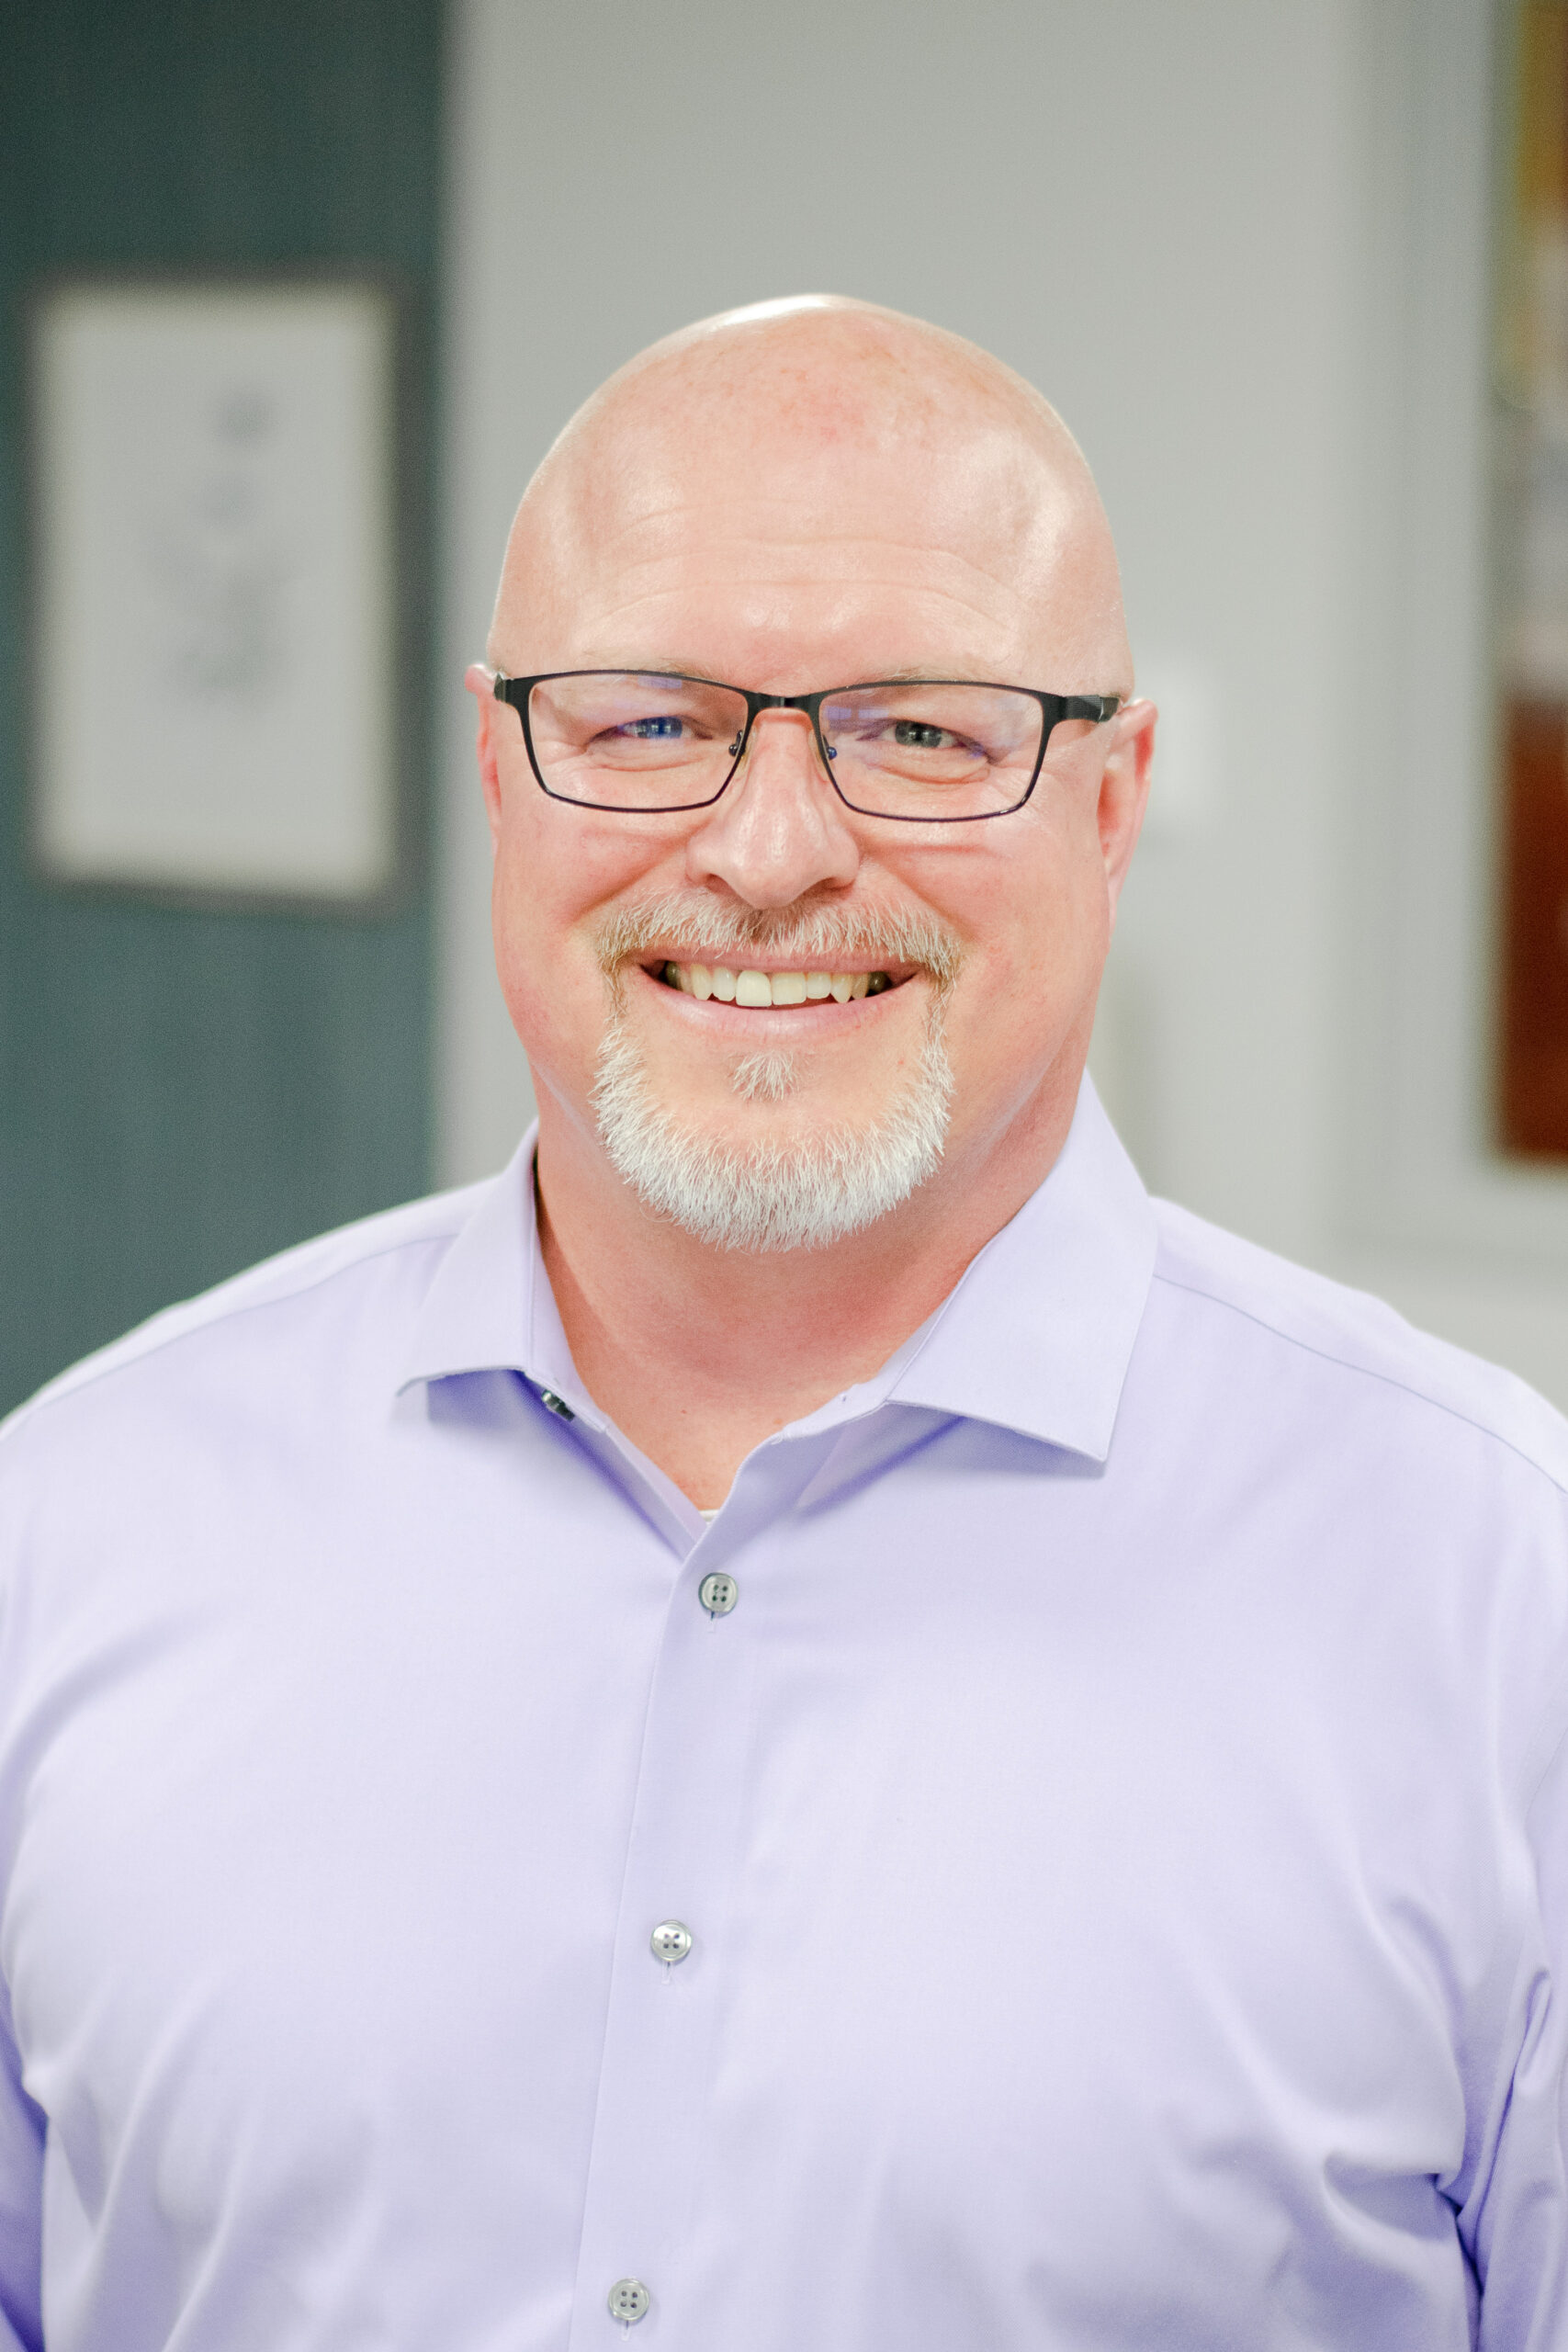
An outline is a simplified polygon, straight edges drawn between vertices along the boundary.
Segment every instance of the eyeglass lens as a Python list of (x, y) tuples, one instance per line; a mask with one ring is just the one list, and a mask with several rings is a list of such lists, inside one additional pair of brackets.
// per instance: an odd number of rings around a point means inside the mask
[[(867, 813), (920, 819), (985, 816), (1015, 808), (1027, 796), (1040, 756), (1042, 707), (1031, 695), (1003, 687), (916, 682), (835, 692), (821, 707), (821, 729), (835, 785), (848, 804)], [(677, 676), (610, 673), (550, 678), (533, 687), (529, 729), (540, 775), (552, 795), (586, 805), (645, 811), (695, 807), (716, 797), (732, 768), (748, 719), (746, 698), (734, 689)], [(1052, 740), (1089, 732), (1088, 721), (1066, 721)]]

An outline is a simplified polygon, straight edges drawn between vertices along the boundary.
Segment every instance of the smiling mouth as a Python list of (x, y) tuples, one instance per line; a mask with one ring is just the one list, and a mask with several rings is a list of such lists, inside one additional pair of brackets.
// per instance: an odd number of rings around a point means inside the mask
[(651, 975), (667, 986), (704, 1001), (712, 1000), (747, 1009), (792, 1007), (829, 1001), (843, 1003), (885, 992), (902, 983), (886, 971), (840, 972), (804, 969), (773, 971), (666, 961), (649, 967)]

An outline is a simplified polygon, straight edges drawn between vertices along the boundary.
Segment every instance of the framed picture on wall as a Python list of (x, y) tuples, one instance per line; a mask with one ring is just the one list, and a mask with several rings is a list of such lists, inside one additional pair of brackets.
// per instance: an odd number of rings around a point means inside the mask
[(39, 294), (30, 319), (34, 671), (31, 844), (39, 873), (51, 883), (183, 899), (376, 910), (399, 897), (408, 854), (398, 729), (397, 460), (398, 303), (387, 286), (366, 278), (59, 281)]
[(1568, 1159), (1568, 0), (1511, 0), (1505, 13), (1505, 122), (1495, 381), (1499, 715), (1503, 859), (1500, 922), (1498, 1104), (1501, 1144), (1515, 1156)]

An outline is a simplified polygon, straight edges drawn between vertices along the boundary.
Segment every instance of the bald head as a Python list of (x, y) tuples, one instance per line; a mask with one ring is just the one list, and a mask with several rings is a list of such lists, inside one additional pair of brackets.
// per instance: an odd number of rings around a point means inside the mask
[(722, 314), (656, 344), (608, 379), (569, 424), (527, 488), (511, 533), (491, 635), (491, 659), (502, 669), (654, 660), (712, 669), (680, 635), (705, 597), (723, 635), (725, 607), (739, 648), (771, 641), (770, 675), (737, 679), (775, 692), (824, 682), (794, 670), (814, 660), (813, 636), (851, 631), (875, 643), (878, 591), (899, 616), (885, 658), (898, 668), (971, 661), (1009, 659), (1020, 681), (1067, 692), (1129, 693), (1131, 673), (1114, 551), (1094, 481), (1071, 435), (1040, 393), (996, 359), (961, 338), (886, 309), (831, 298), (806, 298)]

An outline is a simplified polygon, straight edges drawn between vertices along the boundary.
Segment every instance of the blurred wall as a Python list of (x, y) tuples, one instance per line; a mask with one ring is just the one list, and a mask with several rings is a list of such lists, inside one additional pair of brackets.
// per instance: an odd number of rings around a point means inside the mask
[(27, 853), (29, 484), (25, 361), (29, 298), (52, 277), (370, 266), (392, 273), (408, 300), (406, 537), (397, 730), (428, 769), (433, 311), (437, 257), (444, 11), (434, 0), (33, 0), (6, 11), (0, 92), (0, 1412), (68, 1362), (153, 1311), (291, 1242), (423, 1189), (428, 1166), (428, 897), (423, 876), (402, 904), (380, 920), (167, 906), (143, 892), (62, 891), (40, 884)]
[(568, 12), (525, 0), (456, 0), (448, 345), (447, 801), (440, 966), (440, 1159), (453, 1181), (498, 1163), (526, 1115), (526, 1073), (494, 989), (484, 908), (489, 868), (459, 669), (480, 647), (510, 508), (560, 423), (602, 376), (658, 334), (720, 307), (811, 288), (861, 294), (931, 318), (987, 345), (1046, 390), (1080, 437), (1100, 481), (1121, 546), (1140, 682), (1167, 709), (1148, 828), (1107, 978), (1093, 1066), (1150, 1184), (1272, 1247), (1383, 1290), (1433, 1328), (1506, 1360), (1568, 1404), (1568, 1202), (1562, 1176), (1500, 1170), (1490, 1158), (1485, 1079), (1490, 836), (1483, 582), (1486, 283), (1492, 18), (1487, 0), (987, 0), (960, 10), (928, 0), (801, 0), (786, 14), (727, 0), (582, 0)]

